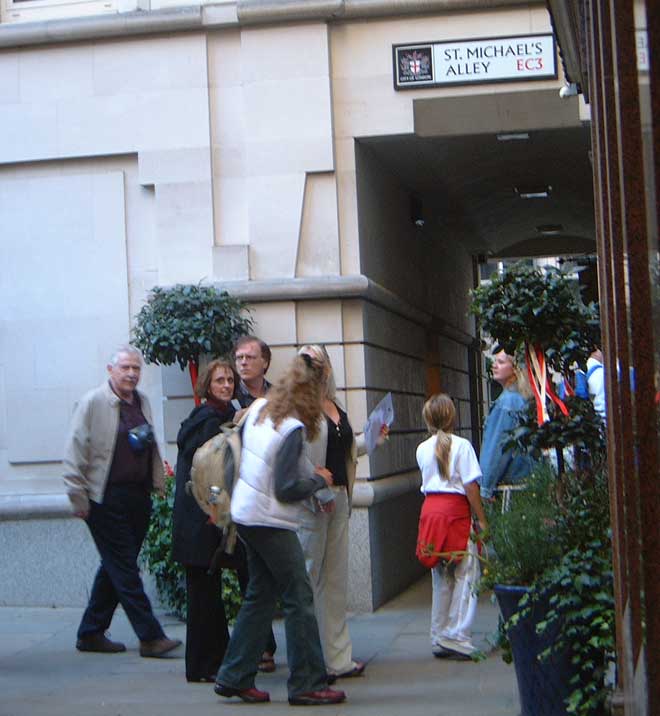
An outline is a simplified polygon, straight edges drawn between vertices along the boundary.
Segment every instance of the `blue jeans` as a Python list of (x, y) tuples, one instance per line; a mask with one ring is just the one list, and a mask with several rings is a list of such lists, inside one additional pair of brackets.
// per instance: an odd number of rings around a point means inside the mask
[(217, 680), (222, 685), (242, 690), (254, 687), (258, 664), (267, 642), (278, 595), (281, 599), (284, 613), (288, 663), (290, 674), (287, 685), (289, 699), (306, 692), (327, 688), (327, 676), (314, 609), (312, 589), (306, 572), (303, 553), (296, 533), (289, 530), (266, 527), (251, 527), (238, 525), (238, 533), (245, 545), (248, 559), (249, 583)]
[(134, 630), (141, 641), (149, 641), (162, 638), (164, 634), (160, 624), (153, 614), (150, 602), (144, 591), (137, 560), (149, 523), (151, 512), (151, 498), (147, 489), (138, 485), (108, 485), (102, 504), (91, 501), (87, 523), (101, 558), (101, 564), (96, 575), (87, 608), (83, 615), (78, 631), (78, 639), (108, 630), (117, 605), (121, 604)]

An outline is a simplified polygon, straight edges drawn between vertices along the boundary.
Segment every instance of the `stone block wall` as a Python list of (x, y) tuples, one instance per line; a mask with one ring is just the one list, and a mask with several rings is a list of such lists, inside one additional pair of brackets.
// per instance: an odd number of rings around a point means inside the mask
[[(413, 451), (425, 433), (419, 416), (432, 372), (459, 403), (462, 435), (472, 428), (466, 350), (472, 327), (465, 314), (465, 297), (473, 276), (464, 236), (442, 237), (430, 215), (431, 240), (419, 240), (410, 224), (408, 191), (369, 154), (364, 138), (415, 133), (415, 103), (425, 96), (443, 100), (475, 91), (464, 87), (392, 92), (391, 48), (397, 42), (469, 36), (476, 23), (487, 21), (489, 32), (522, 33), (547, 30), (546, 8), (503, 9), (487, 17), (478, 12), (324, 22), (320, 20), (241, 25), (226, 2), (202, 18), (227, 17), (227, 23), (130, 37), (115, 23), (105, 37), (62, 36), (46, 45), (5, 47), (0, 55), (0, 259), (4, 280), (0, 284), (0, 459), (0, 494), (61, 493), (59, 456), (76, 399), (105, 378), (105, 365), (113, 347), (127, 339), (132, 319), (152, 286), (197, 281), (251, 288), (271, 281), (272, 295), (250, 301), (257, 333), (274, 348), (270, 375), (275, 378), (302, 342), (323, 342), (328, 346), (343, 401), (357, 430), (386, 391), (392, 391), (397, 419), (390, 442), (371, 458), (361, 458), (352, 528), (351, 577), (353, 606), (372, 609), (418, 573), (410, 549), (419, 498)], [(157, 432), (172, 463), (177, 426), (192, 406), (187, 376), (149, 366), (141, 384), (151, 398)], [(354, 280), (365, 290), (325, 291), (325, 280)], [(192, 14), (172, 12), (167, 22), (176, 23)], [(34, 524), (43, 536), (57, 525)], [(143, 13), (144, 31), (149, 32), (150, 15)], [(388, 530), (388, 520), (396, 525), (400, 538)], [(10, 525), (7, 540), (17, 543)]]

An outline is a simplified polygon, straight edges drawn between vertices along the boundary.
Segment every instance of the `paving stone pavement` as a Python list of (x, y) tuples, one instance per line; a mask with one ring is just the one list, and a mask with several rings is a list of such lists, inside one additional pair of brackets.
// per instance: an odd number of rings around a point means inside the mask
[[(428, 631), (431, 595), (430, 580), (427, 576), (374, 613), (351, 616), (349, 623), (356, 657), (369, 661), (364, 677), (339, 681), (335, 687), (345, 689), (349, 699), (339, 706), (291, 707), (287, 703), (284, 629), (280, 620), (274, 626), (278, 644), (276, 673), (258, 676), (257, 686), (270, 692), (272, 703), (252, 705), (215, 696), (210, 684), (188, 684), (184, 678), (183, 647), (167, 659), (146, 659), (139, 657), (137, 640), (121, 609), (115, 616), (111, 629), (112, 638), (126, 642), (129, 651), (112, 655), (80, 653), (74, 648), (75, 634), (82, 610), (77, 608), (0, 607), (0, 716), (255, 716), (307, 715), (337, 716), (516, 716), (519, 712), (514, 672), (488, 644), (497, 625), (497, 609), (486, 594), (481, 599), (475, 626), (475, 643), (489, 654), (480, 663), (447, 661), (433, 658), (429, 650)], [(161, 619), (168, 636), (184, 639), (185, 626), (173, 617), (162, 614)]]

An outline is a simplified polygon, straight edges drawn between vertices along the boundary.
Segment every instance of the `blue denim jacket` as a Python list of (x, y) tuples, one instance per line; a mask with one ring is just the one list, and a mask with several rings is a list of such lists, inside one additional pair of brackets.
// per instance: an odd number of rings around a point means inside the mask
[(529, 456), (515, 453), (510, 450), (503, 450), (502, 446), (510, 439), (508, 432), (519, 425), (519, 413), (526, 409), (527, 401), (516, 389), (504, 389), (492, 406), (485, 423), (480, 458), (480, 465), (483, 475), (481, 479), (481, 496), (490, 499), (499, 483), (517, 483), (529, 475), (533, 466), (533, 461)]

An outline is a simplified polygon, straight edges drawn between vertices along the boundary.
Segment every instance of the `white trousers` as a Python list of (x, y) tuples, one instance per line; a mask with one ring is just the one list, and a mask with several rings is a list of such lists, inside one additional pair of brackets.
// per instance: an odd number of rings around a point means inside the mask
[(471, 627), (476, 613), (477, 601), (476, 589), (480, 574), (479, 560), (476, 556), (476, 545), (470, 541), (468, 547), (471, 554), (465, 556), (458, 564), (448, 566), (438, 565), (432, 569), (432, 600), (430, 637), (432, 650), (442, 647), (467, 654), (474, 651), (471, 638)]
[(326, 513), (306, 511), (298, 533), (305, 557), (307, 570), (313, 590), (315, 608), (325, 662), (328, 672), (340, 674), (352, 669), (355, 665), (352, 659), (352, 646), (346, 618), (346, 608), (348, 577), (348, 530), (349, 508), (346, 488), (333, 488), (335, 495), (335, 508), (333, 512)]

